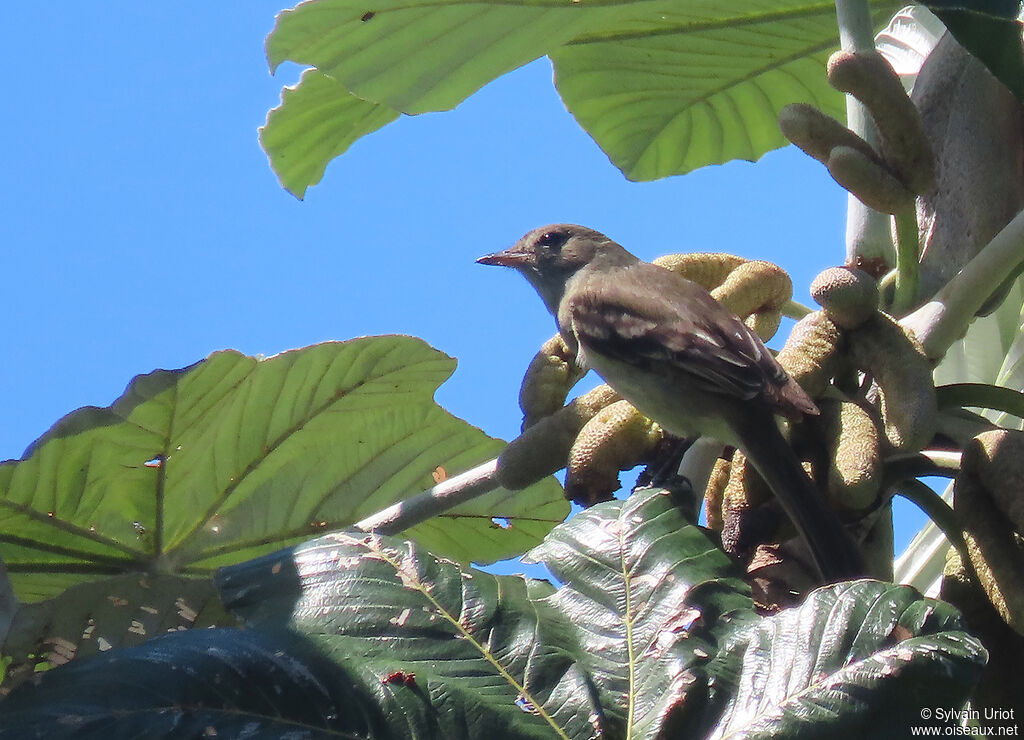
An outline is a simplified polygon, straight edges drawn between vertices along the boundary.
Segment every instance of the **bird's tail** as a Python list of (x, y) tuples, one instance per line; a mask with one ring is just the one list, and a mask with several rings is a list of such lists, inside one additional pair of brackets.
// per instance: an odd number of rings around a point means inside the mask
[(741, 435), (740, 447), (765, 481), (807, 544), (824, 579), (828, 582), (833, 582), (862, 577), (865, 569), (862, 556), (853, 540), (843, 527), (835, 511), (828, 506), (822, 494), (814, 487), (792, 449), (777, 428), (773, 418), (767, 418), (764, 423), (743, 425), (745, 433)]

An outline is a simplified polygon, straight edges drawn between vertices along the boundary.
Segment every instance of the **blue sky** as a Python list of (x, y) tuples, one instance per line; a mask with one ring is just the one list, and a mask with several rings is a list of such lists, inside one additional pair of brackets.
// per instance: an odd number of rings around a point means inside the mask
[[(843, 261), (845, 196), (820, 165), (789, 147), (754, 164), (739, 162), (645, 185), (627, 182), (560, 104), (544, 59), (493, 82), (452, 112), (403, 118), (353, 146), (299, 202), (280, 187), (257, 143), (257, 128), (301, 70), (288, 64), (271, 78), (263, 54), (263, 40), (283, 6), (276, 1), (82, 4), (63, 0), (48, 4), (18, 3), (6, 9), (0, 36), (8, 63), (0, 184), (5, 360), (0, 366), (0, 400), (7, 420), (0, 428), (0, 459), (15, 458), (59, 417), (80, 405), (112, 403), (132, 376), (159, 367), (182, 367), (224, 347), (268, 355), (317, 342), (380, 333), (416, 334), (459, 360), (458, 372), (437, 394), (447, 409), (496, 436), (515, 437), (520, 420), (516, 399), (522, 372), (538, 345), (554, 332), (552, 321), (525, 282), (506, 271), (474, 265), (475, 257), (504, 247), (534, 226), (555, 221), (575, 221), (602, 230), (644, 258), (677, 251), (724, 251), (775, 261), (791, 272), (798, 300), (808, 303), (807, 287), (818, 270)], [(915, 514), (896, 528), (898, 548), (923, 521)]]

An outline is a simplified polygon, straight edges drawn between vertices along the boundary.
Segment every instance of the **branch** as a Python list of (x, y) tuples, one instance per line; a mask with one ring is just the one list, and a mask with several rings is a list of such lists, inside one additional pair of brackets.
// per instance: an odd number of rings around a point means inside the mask
[(354, 525), (358, 529), (386, 534), (395, 534), (470, 500), (501, 487), (518, 491), (564, 468), (570, 448), (583, 426), (600, 411), (621, 398), (608, 386), (602, 385), (578, 397), (555, 413), (540, 420), (507, 445), (499, 457), (442, 482), (429, 489), (366, 518)]
[(472, 469), (441, 482), (430, 489), (391, 506), (356, 523), (354, 527), (368, 532), (372, 531), (386, 535), (396, 534), (465, 502), (496, 489), (500, 486), (497, 475), (498, 462), (495, 458)]
[(955, 383), (936, 387), (936, 398), (940, 410), (950, 408), (954, 409), (971, 407), (1002, 412), (1024, 419), (1024, 393), (1013, 389), (984, 383)]
[(929, 301), (900, 321), (901, 325), (913, 332), (922, 345), (927, 357), (934, 360), (941, 359), (951, 345), (962, 337), (976, 314), (997, 287), (1013, 273), (1024, 260), (1024, 211), (1021, 211), (955, 276)]
[(812, 309), (794, 300), (790, 299), (782, 308), (781, 311), (784, 316), (797, 320), (801, 319), (814, 311)]

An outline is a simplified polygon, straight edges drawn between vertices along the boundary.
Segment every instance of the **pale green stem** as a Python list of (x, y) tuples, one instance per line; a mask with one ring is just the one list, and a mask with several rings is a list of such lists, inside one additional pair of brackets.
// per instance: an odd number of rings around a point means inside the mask
[(867, 0), (836, 0), (837, 21), (839, 29), (841, 46), (845, 51), (860, 51), (874, 49), (874, 36), (869, 7)]
[(813, 312), (812, 309), (796, 301), (791, 299), (782, 307), (781, 312), (786, 317), (798, 320)]
[(919, 286), (919, 234), (915, 208), (911, 207), (895, 215), (897, 250), (895, 288), (892, 306), (892, 314), (898, 317), (906, 313), (916, 303)]
[[(848, 199), (846, 237), (846, 257), (848, 263), (854, 263), (857, 257), (872, 258), (882, 258), (891, 264), (892, 246), (889, 216), (869, 208), (850, 193)], [(837, 21), (842, 49), (849, 51), (864, 51), (874, 49), (874, 32), (867, 0), (836, 0)], [(877, 144), (877, 135), (872, 121), (865, 107), (854, 96), (846, 95), (847, 127), (873, 146)]]
[(910, 501), (923, 511), (958, 552), (965, 565), (969, 565), (971, 561), (967, 546), (963, 536), (964, 526), (962, 519), (942, 497), (922, 482), (915, 479), (911, 479), (901, 483), (897, 489), (898, 494)]
[(878, 289), (883, 305), (892, 305), (891, 297), (894, 292), (894, 288), (897, 274), (897, 270), (893, 269), (885, 273), (878, 281)]
[(915, 334), (930, 359), (941, 359), (951, 344), (963, 336), (977, 312), (997, 287), (1024, 262), (1024, 210), (1016, 216), (930, 300), (900, 321), (901, 325)]

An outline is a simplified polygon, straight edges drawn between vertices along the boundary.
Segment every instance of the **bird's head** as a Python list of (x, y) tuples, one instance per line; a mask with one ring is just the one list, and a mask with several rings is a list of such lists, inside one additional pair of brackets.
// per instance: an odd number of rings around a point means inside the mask
[(602, 256), (615, 243), (601, 233), (583, 226), (568, 224), (555, 224), (533, 229), (508, 249), (478, 258), (477, 263), (510, 267), (522, 273), (535, 288), (551, 311), (556, 312), (565, 290), (566, 284), (579, 270)]

